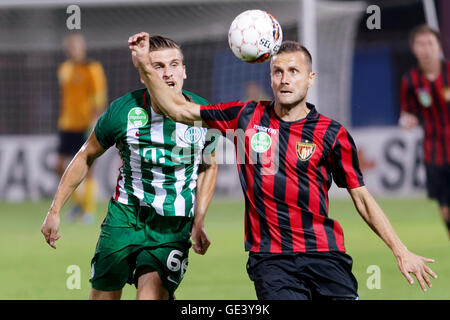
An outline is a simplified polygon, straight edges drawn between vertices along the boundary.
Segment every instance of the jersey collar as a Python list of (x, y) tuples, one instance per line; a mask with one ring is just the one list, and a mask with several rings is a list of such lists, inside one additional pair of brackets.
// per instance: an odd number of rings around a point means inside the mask
[(285, 124), (289, 125), (299, 123), (308, 120), (316, 119), (318, 117), (318, 113), (314, 105), (310, 103), (306, 102), (306, 107), (310, 110), (306, 117), (295, 121), (285, 121), (280, 118), (276, 113), (274, 109), (274, 105), (275, 103), (273, 100), (270, 105), (270, 109), (275, 118), (281, 123), (279, 124)]
[[(143, 96), (143, 103), (145, 108), (148, 108), (151, 104), (151, 100), (148, 89), (145, 89)], [(186, 94), (184, 90), (183, 89), (182, 93), (186, 100), (192, 102), (193, 102), (192, 98), (188, 95)]]

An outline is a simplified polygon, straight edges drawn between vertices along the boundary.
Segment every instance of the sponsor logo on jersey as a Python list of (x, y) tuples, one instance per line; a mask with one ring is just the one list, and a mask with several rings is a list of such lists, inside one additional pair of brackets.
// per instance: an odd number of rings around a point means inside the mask
[(196, 127), (190, 127), (185, 131), (184, 136), (185, 141), (189, 143), (196, 143), (201, 139), (202, 135), (202, 131), (200, 128)]
[(134, 107), (129, 111), (128, 116), (128, 122), (131, 126), (135, 128), (139, 128), (145, 126), (148, 122), (148, 115), (146, 111), (143, 108), (139, 107)]
[(255, 124), (253, 127), (255, 129), (259, 131), (263, 131), (267, 133), (267, 132), (271, 134), (277, 134), (277, 129), (270, 128), (261, 126)]
[(297, 142), (296, 147), (296, 151), (298, 158), (302, 161), (306, 161), (310, 159), (314, 152), (316, 148), (316, 145), (312, 143), (308, 143), (308, 141), (304, 142)]
[(271, 139), (270, 135), (265, 132), (257, 132), (251, 139), (251, 146), (254, 151), (260, 153), (266, 152), (270, 147), (272, 143), (272, 139)]
[(430, 94), (426, 88), (420, 88), (417, 90), (417, 94), (419, 102), (424, 106), (422, 107), (428, 108), (431, 106), (432, 102), (432, 98)]

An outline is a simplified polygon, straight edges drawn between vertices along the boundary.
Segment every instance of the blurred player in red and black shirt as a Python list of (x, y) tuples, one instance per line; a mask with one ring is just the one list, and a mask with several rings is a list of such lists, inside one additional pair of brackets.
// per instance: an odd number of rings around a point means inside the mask
[(424, 24), (412, 29), (410, 36), (410, 46), (418, 62), (418, 66), (413, 68), (403, 76), (401, 87), (401, 103), (400, 126), (409, 129), (419, 124), (424, 128), (424, 159), (426, 168), (428, 197), (438, 200), (442, 217), (447, 227), (450, 238), (450, 90), (449, 86), (450, 78), (450, 62), (441, 59), (442, 51), (439, 33)]
[(164, 113), (175, 121), (198, 125), (205, 124), (220, 131), (233, 140), (235, 144), (240, 181), (245, 195), (245, 242), (246, 250), (250, 251), (247, 269), (259, 299), (309, 299), (318, 298), (341, 299), (357, 299), (357, 282), (351, 271), (352, 259), (345, 251), (342, 229), (337, 221), (328, 216), (328, 192), (333, 178), (338, 186), (347, 188), (361, 216), (392, 250), (402, 273), (412, 283), (410, 272), (414, 273), (423, 289), (431, 285), (428, 275), (436, 276), (425, 264), (434, 260), (418, 256), (410, 252), (399, 239), (387, 218), (365, 187), (359, 166), (355, 144), (346, 129), (338, 123), (318, 113), (314, 106), (306, 102), (306, 93), (314, 81), (315, 73), (311, 71), (312, 60), (308, 51), (297, 42), (289, 41), (283, 42), (279, 51), (271, 60), (271, 80), (275, 101), (265, 101), (233, 102), (201, 106), (187, 101), (173, 92), (159, 79), (146, 53), (148, 34), (142, 33), (130, 37), (129, 42), (131, 51), (139, 61), (138, 69), (154, 101)]

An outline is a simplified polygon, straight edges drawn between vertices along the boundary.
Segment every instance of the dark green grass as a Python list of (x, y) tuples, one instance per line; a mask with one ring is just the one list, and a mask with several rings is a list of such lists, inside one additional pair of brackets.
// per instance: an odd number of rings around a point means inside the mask
[[(106, 211), (106, 203), (99, 204), (97, 217), (94, 225), (85, 225), (80, 222), (70, 224), (63, 217), (60, 231), (62, 238), (56, 242), (57, 250), (50, 248), (45, 242), (40, 232), (40, 226), (51, 201), (33, 202), (15, 204), (0, 202), (0, 282), (0, 299), (87, 299), (90, 289), (90, 263), (98, 237), (100, 225)], [(353, 271), (359, 283), (359, 294), (361, 299), (450, 299), (450, 244), (435, 204), (425, 199), (395, 199), (379, 201), (403, 241), (412, 252), (437, 260), (431, 267), (440, 277), (433, 281), (433, 287), (424, 294), (416, 283), (411, 287), (397, 269), (396, 261), (390, 251), (357, 214), (350, 200), (331, 200), (330, 215), (339, 220), (344, 230), (347, 251), (353, 257), (354, 263)], [(246, 273), (245, 267), (247, 255), (244, 251), (243, 202), (216, 200), (211, 204), (206, 221), (206, 228), (212, 244), (206, 256), (200, 256), (190, 251), (189, 267), (182, 283), (176, 294), (178, 299), (256, 299), (253, 286)], [(66, 271), (70, 265), (78, 265), (81, 271), (81, 289), (68, 290), (66, 283), (69, 276)], [(368, 277), (367, 268), (372, 265), (377, 265), (381, 271), (381, 288), (370, 290), (366, 284)], [(135, 286), (126, 285), (123, 294), (123, 299), (135, 299)]]

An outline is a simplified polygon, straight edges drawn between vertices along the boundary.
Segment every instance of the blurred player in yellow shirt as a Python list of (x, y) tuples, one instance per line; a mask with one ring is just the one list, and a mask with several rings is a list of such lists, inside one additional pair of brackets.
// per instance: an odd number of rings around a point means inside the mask
[[(86, 59), (87, 45), (82, 33), (74, 33), (65, 38), (63, 44), (68, 59), (59, 66), (57, 74), (60, 90), (60, 103), (61, 107), (58, 122), (59, 137), (58, 160), (56, 170), (61, 178), (68, 163), (84, 143), (89, 132), (95, 123), (98, 117), (105, 108), (107, 101), (107, 85), (103, 67), (99, 62)], [(95, 210), (96, 188), (95, 182), (92, 172), (89, 172), (84, 184), (79, 186), (77, 190), (73, 195), (74, 206), (69, 213), (69, 219), (73, 220), (79, 216), (87, 223), (92, 223)]]

